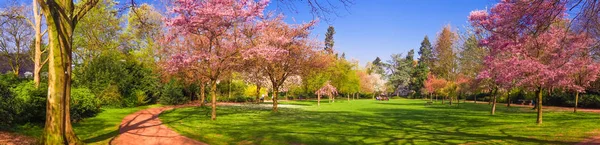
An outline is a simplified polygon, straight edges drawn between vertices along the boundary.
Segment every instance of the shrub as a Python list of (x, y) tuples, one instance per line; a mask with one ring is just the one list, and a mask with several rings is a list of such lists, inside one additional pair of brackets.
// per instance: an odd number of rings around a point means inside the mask
[[(13, 96), (13, 110), (18, 116), (18, 122), (44, 122), (46, 115), (46, 109), (47, 87), (40, 87), (36, 89), (33, 81), (28, 81), (20, 83), (10, 90)], [(42, 84), (41, 86), (46, 86)]]
[[(118, 107), (131, 107), (139, 105), (136, 92), (134, 91), (142, 91), (148, 96), (149, 102), (155, 102), (160, 93), (159, 90), (160, 83), (157, 74), (153, 73), (152, 69), (145, 66), (137, 60), (116, 51), (108, 51), (93, 59), (85, 65), (75, 71), (75, 85), (89, 88), (94, 94), (104, 94), (98, 97), (103, 98), (102, 103), (106, 105)], [(110, 96), (103, 95), (109, 93)]]
[(121, 102), (122, 100), (121, 95), (119, 91), (119, 88), (115, 85), (109, 85), (106, 87), (99, 93), (100, 95), (99, 97), (102, 104), (105, 105), (116, 107), (121, 107), (123, 102)]
[(100, 109), (100, 102), (90, 90), (86, 88), (75, 88), (71, 90), (71, 102), (70, 106), (71, 120), (75, 121), (76, 122), (84, 118), (96, 116), (101, 110)]
[(183, 104), (190, 100), (190, 98), (185, 96), (184, 93), (183, 87), (180, 83), (173, 79), (163, 86), (162, 93), (159, 102), (162, 104), (168, 105), (172, 105)]

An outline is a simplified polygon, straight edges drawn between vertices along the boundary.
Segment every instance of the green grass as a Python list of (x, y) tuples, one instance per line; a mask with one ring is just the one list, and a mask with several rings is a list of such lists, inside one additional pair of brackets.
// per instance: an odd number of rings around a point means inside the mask
[[(103, 145), (108, 144), (111, 139), (119, 134), (119, 126), (123, 118), (128, 115), (143, 109), (151, 108), (155, 107), (159, 107), (161, 105), (151, 105), (149, 106), (143, 106), (132, 108), (106, 108), (101, 110), (103, 111), (96, 116), (91, 118), (87, 118), (79, 122), (73, 124), (74, 130), (78, 137), (87, 144), (94, 144)], [(38, 139), (40, 138), (43, 132), (43, 124), (37, 124), (35, 125), (29, 124), (18, 126), (13, 130), (20, 134), (34, 137)]]
[(319, 108), (314, 101), (297, 101), (283, 102), (283, 104), (295, 104), (304, 106), (299, 109), (281, 108), (280, 113), (272, 113), (269, 107), (259, 107), (255, 105), (233, 106), (219, 107), (217, 121), (209, 120), (208, 108), (191, 107), (172, 110), (161, 114), (160, 119), (168, 126), (181, 134), (213, 145), (226, 144), (371, 144), (573, 144), (593, 135), (592, 132), (599, 128), (600, 115), (589, 113), (554, 112), (544, 111), (544, 125), (536, 125), (535, 121), (536, 113), (529, 108), (505, 107), (499, 104), (495, 116), (491, 116), (489, 112), (490, 107), (486, 104), (461, 103), (459, 107), (437, 104), (429, 106), (424, 106), (426, 101), (418, 100), (396, 99), (384, 102), (370, 100), (358, 100), (349, 102), (341, 101), (332, 104), (322, 103)]

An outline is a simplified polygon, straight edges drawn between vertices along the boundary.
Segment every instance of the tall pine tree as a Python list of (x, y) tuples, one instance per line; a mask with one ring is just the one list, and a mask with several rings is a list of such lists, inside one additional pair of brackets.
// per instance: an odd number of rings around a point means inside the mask
[(415, 95), (421, 95), (423, 91), (421, 91), (424, 86), (424, 83), (430, 70), (429, 68), (433, 65), (433, 57), (431, 44), (427, 36), (426, 35), (421, 43), (421, 47), (419, 49), (418, 53), (420, 56), (417, 65), (413, 70), (411, 73), (411, 78), (410, 89), (415, 92)]
[(335, 34), (335, 30), (333, 26), (329, 26), (325, 35), (325, 46), (324, 50), (325, 49), (327, 53), (331, 54), (335, 53), (333, 52), (334, 40), (333, 35)]

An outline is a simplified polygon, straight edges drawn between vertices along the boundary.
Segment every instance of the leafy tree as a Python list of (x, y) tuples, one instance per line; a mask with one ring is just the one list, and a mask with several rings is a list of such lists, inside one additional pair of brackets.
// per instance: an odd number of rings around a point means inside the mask
[(70, 114), (70, 97), (71, 83), (72, 67), (73, 37), (73, 33), (79, 21), (83, 18), (85, 14), (97, 4), (99, 0), (81, 0), (77, 10), (73, 0), (37, 0), (47, 21), (48, 30), (49, 52), (49, 78), (48, 93), (47, 113), (43, 139), (46, 144), (82, 144), (80, 140), (76, 137), (71, 125)]
[(436, 76), (444, 78), (448, 80), (453, 78), (455, 72), (456, 64), (455, 60), (456, 56), (453, 50), (453, 45), (454, 47), (457, 38), (456, 33), (451, 30), (450, 25), (446, 25), (441, 31), (438, 35), (436, 42), (433, 53), (436, 59), (435, 64), (434, 62), (431, 70)]
[(391, 57), (392, 59), (388, 61), (388, 62), (387, 66), (390, 73), (388, 79), (389, 77), (389, 83), (392, 87), (394, 89), (393, 92), (397, 95), (407, 95), (410, 91), (409, 84), (411, 81), (411, 73), (414, 66), (414, 59), (413, 61), (414, 50), (410, 50), (405, 58), (401, 58), (401, 54), (393, 54)]
[[(537, 123), (542, 125), (542, 97), (543, 91), (555, 87), (571, 88), (577, 90), (583, 88), (597, 77), (597, 75), (586, 77), (582, 83), (576, 83), (572, 76), (576, 76), (582, 68), (588, 69), (596, 67), (589, 55), (581, 55), (589, 53), (593, 41), (584, 33), (578, 34), (565, 27), (563, 22), (568, 21), (565, 11), (566, 2), (562, 1), (555, 2), (547, 1), (502, 1), (493, 7), (490, 11), (473, 11), (469, 17), (470, 21), (476, 26), (488, 31), (492, 34), (483, 40), (483, 44), (491, 49), (485, 62), (486, 68), (481, 74), (483, 78), (490, 78), (502, 86), (508, 86), (514, 83), (521, 87), (536, 91), (538, 110)], [(536, 10), (529, 9), (531, 5), (539, 6)]]
[(385, 63), (383, 62), (382, 61), (379, 57), (375, 57), (377, 58), (372, 62), (370, 68), (368, 65), (368, 72), (369, 74), (376, 73), (382, 75), (386, 74), (385, 73), (385, 68), (384, 70)]
[(296, 25), (285, 24), (281, 17), (278, 18), (266, 20), (261, 23), (265, 26), (253, 41), (258, 44), (244, 52), (244, 58), (256, 58), (260, 60), (262, 67), (263, 74), (266, 74), (272, 86), (273, 94), (273, 111), (277, 112), (277, 94), (286, 80), (290, 77), (302, 74), (303, 72), (318, 68), (327, 62), (316, 62), (320, 56), (319, 52), (315, 50), (316, 46), (311, 41), (308, 37), (310, 30), (315, 23), (315, 21), (308, 23)]
[(252, 1), (243, 2), (230, 0), (175, 0), (173, 6), (168, 8), (174, 12), (173, 17), (165, 19), (165, 23), (172, 31), (173, 37), (167, 40), (176, 40), (180, 38), (194, 38), (193, 43), (199, 46), (191, 48), (185, 52), (174, 52), (169, 62), (165, 67), (172, 72), (176, 72), (180, 68), (191, 67), (190, 64), (195, 64), (197, 70), (204, 70), (203, 76), (209, 79), (212, 108), (211, 119), (216, 120), (216, 82), (235, 68), (239, 63), (236, 63), (241, 59), (241, 51), (247, 47), (237, 47), (242, 45), (242, 41), (231, 41), (241, 38), (243, 31), (251, 29), (241, 26), (251, 26), (251, 20), (263, 14), (263, 11), (267, 5), (268, 1), (262, 1), (258, 2)]
[(114, 6), (118, 3), (111, 0), (99, 0), (98, 5), (90, 9), (86, 17), (82, 18), (79, 22), (73, 33), (73, 41), (75, 57), (75, 61), (79, 64), (85, 65), (92, 59), (102, 54), (103, 52), (108, 51), (117, 50), (119, 43), (119, 33), (121, 29), (120, 20), (116, 15), (118, 9)]

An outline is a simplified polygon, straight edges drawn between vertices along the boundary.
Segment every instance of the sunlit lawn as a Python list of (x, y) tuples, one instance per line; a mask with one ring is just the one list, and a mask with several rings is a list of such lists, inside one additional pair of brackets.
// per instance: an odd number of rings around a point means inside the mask
[[(94, 144), (103, 145), (108, 144), (111, 139), (119, 134), (119, 126), (123, 118), (128, 115), (141, 110), (154, 107), (158, 107), (161, 105), (152, 105), (148, 106), (143, 106), (132, 108), (109, 108), (103, 109), (103, 111), (96, 116), (91, 118), (87, 118), (79, 122), (73, 124), (73, 127), (78, 137), (87, 144)], [(18, 133), (38, 138), (39, 139), (43, 131), (43, 125), (33, 125), (29, 124), (16, 127), (14, 130)]]
[(293, 104), (305, 106), (299, 109), (281, 108), (280, 113), (272, 113), (269, 107), (260, 107), (253, 105), (218, 107), (218, 119), (214, 121), (209, 120), (209, 109), (196, 107), (175, 109), (161, 114), (160, 119), (171, 128), (184, 135), (211, 144), (339, 144), (572, 144), (594, 135), (592, 132), (600, 127), (600, 114), (563, 112), (544, 112), (544, 125), (535, 125), (536, 113), (528, 108), (509, 108), (499, 105), (495, 116), (491, 116), (489, 112), (490, 105), (485, 104), (461, 103), (459, 107), (437, 104), (430, 106), (424, 106), (425, 101), (419, 100), (395, 99), (388, 102), (383, 102), (371, 100), (341, 101), (332, 104), (322, 103), (319, 108), (314, 101), (292, 101), (283, 104)]

